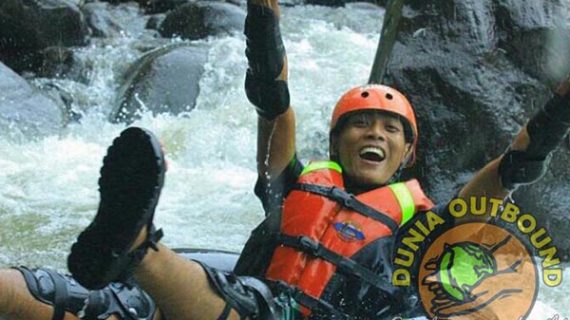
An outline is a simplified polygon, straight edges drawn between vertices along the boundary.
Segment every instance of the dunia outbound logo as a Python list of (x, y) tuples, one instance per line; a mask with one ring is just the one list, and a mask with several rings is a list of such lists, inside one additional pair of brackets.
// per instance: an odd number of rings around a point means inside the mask
[[(397, 286), (411, 286), (415, 280), (424, 310), (431, 318), (460, 319), (524, 319), (531, 313), (538, 291), (539, 281), (550, 287), (556, 287), (562, 283), (562, 271), (557, 249), (552, 243), (552, 238), (544, 227), (540, 227), (535, 217), (529, 213), (525, 213), (513, 203), (504, 204), (502, 200), (483, 197), (472, 197), (468, 200), (457, 198), (450, 202), (448, 209), (450, 216), (442, 216), (430, 211), (422, 219), (418, 219), (406, 232), (401, 239), (394, 262), (393, 284)], [(429, 243), (423, 252), (419, 252), (420, 246), (424, 246)], [(412, 265), (420, 268), (412, 273)]]

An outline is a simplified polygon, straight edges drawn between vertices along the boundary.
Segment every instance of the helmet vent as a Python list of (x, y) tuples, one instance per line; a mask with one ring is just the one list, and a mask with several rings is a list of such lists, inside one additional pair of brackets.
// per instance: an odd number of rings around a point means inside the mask
[(361, 93), (361, 95), (363, 98), (367, 98), (369, 96), (369, 92), (367, 91), (365, 91)]
[(389, 93), (388, 92), (385, 96), (387, 99), (392, 100), (393, 99), (393, 95)]

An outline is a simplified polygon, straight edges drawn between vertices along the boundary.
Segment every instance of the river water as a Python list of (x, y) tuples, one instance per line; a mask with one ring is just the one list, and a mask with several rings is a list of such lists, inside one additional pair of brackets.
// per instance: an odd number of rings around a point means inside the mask
[[(45, 137), (23, 138), (16, 135), (0, 138), (0, 268), (13, 265), (50, 266), (65, 272), (65, 259), (74, 237), (89, 223), (96, 210), (98, 202), (97, 179), (102, 157), (111, 141), (126, 126), (107, 122), (107, 116), (114, 100), (120, 74), (142, 54), (136, 49), (152, 38), (137, 10), (124, 5), (118, 10), (126, 21), (131, 21), (129, 30), (114, 38), (94, 41), (89, 47), (77, 49), (76, 55), (93, 70), (87, 73), (88, 85), (67, 80), (35, 79), (34, 84), (53, 82), (69, 91), (74, 99), (74, 109), (82, 114), (80, 123), (71, 124), (58, 135)], [(263, 218), (262, 207), (252, 191), (256, 177), (255, 164), (256, 114), (245, 98), (243, 83), (246, 65), (244, 54), (245, 42), (242, 34), (203, 40), (211, 46), (205, 74), (200, 84), (201, 92), (195, 110), (181, 116), (143, 114), (133, 125), (149, 128), (159, 136), (166, 148), (169, 167), (162, 197), (157, 209), (156, 224), (165, 230), (164, 244), (175, 247), (196, 247), (241, 251), (251, 229)], [(290, 66), (290, 89), (298, 120), (297, 139), (301, 159), (326, 158), (328, 119), (333, 106), (340, 93), (353, 86), (367, 81), (377, 44), (383, 10), (374, 11), (351, 8), (296, 7), (284, 8), (282, 28)], [(538, 303), (530, 319), (545, 319), (569, 308), (568, 280), (558, 288), (541, 290)], [(570, 280), (570, 272), (566, 269), (566, 278)]]

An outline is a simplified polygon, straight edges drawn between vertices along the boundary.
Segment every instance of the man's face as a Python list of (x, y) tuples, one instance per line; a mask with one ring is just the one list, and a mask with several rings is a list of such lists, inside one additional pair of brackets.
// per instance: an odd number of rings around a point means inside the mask
[(345, 176), (356, 190), (374, 186), (383, 185), (387, 183), (410, 153), (411, 149), (411, 143), (406, 143), (403, 124), (399, 118), (391, 114), (374, 111), (362, 111), (349, 116), (339, 134), (333, 140), (331, 144), (332, 152), (343, 168)]

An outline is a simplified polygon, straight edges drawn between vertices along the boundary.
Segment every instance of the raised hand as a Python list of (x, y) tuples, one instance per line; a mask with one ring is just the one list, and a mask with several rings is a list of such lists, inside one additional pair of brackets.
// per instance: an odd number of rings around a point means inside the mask
[(287, 80), (287, 63), (285, 50), (281, 36), (279, 25), (279, 7), (276, 0), (249, 0), (248, 5), (248, 12), (245, 25), (245, 34), (247, 38), (247, 45), (246, 54), (248, 61), (248, 68), (245, 83), (245, 88), (248, 99), (256, 108), (259, 115), (267, 120), (272, 120), (286, 111), (289, 107), (290, 101)]

